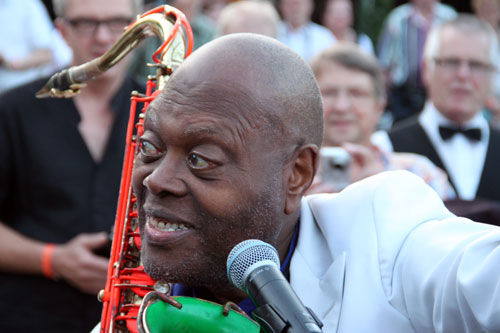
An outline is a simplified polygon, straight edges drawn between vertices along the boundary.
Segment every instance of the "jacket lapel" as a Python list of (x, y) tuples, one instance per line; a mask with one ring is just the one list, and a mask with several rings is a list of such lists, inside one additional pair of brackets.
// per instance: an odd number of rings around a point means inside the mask
[(324, 324), (324, 332), (333, 332), (337, 330), (340, 316), (343, 295), (346, 257), (345, 251), (338, 254), (333, 258), (325, 240), (315, 221), (307, 201), (303, 199), (302, 204), (300, 230), (299, 232), (300, 236), (290, 266), (291, 285), (299, 297), (306, 306), (311, 308)]
[(334, 258), (334, 261), (325, 274), (320, 280), (320, 288), (325, 296), (330, 294), (331, 306), (325, 309), (326, 311), (322, 317), (323, 324), (329, 329), (325, 331), (337, 331), (339, 322), (343, 297), (345, 276), (345, 271), (346, 253), (342, 252), (341, 254)]
[(488, 146), (480, 181), (476, 195), (476, 197), (494, 200), (500, 200), (500, 181), (498, 181), (498, 170), (500, 170), (500, 157), (497, 152), (499, 147), (500, 137), (500, 132), (490, 127), (490, 134)]
[[(430, 160), (438, 167), (444, 170), (448, 174), (449, 174), (445, 167), (434, 146), (424, 130), (418, 121), (416, 117), (398, 127), (388, 133), (395, 152), (409, 152), (419, 154), (425, 156)], [(449, 176), (448, 179), (456, 193), (457, 191), (455, 185)]]

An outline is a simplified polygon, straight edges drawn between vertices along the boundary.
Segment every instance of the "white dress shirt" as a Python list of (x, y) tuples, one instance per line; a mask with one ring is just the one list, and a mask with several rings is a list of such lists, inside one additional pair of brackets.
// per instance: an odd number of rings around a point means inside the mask
[(309, 61), (316, 55), (334, 44), (336, 40), (333, 34), (325, 27), (309, 21), (309, 23), (297, 29), (293, 30), (290, 25), (284, 22), (280, 22), (278, 32), (278, 40), (285, 44), (299, 54), (305, 61)]
[(425, 107), (419, 118), (419, 122), (428, 136), (441, 159), (447, 171), (449, 176), (455, 185), (459, 197), (463, 199), (470, 200), (474, 199), (478, 188), (486, 156), (489, 139), (489, 129), (487, 121), (480, 112), (473, 118), (465, 124), (464, 129), (475, 127), (481, 130), (481, 141), (472, 141), (466, 138), (463, 134), (459, 133), (453, 136), (450, 140), (444, 141), (439, 134), (439, 125), (456, 127), (456, 125), (439, 113), (439, 112), (432, 103), (428, 102)]
[(37, 0), (0, 0), (0, 45), (0, 55), (8, 61), (21, 60), (27, 57), (33, 52), (40, 49), (45, 49), (52, 50), (53, 59), (51, 64), (33, 67), (22, 70), (13, 70), (0, 65), (0, 92), (7, 90), (51, 73), (69, 64), (72, 59), (72, 52), (58, 32), (54, 28), (46, 9), (41, 1)]

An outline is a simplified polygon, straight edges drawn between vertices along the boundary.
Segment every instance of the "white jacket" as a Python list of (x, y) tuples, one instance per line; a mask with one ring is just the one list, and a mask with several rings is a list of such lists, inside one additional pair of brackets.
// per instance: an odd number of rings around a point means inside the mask
[(456, 217), (447, 210), (435, 192), (419, 178), (406, 171), (390, 171), (369, 178), (348, 187), (339, 194), (316, 195), (303, 198), (298, 242), (290, 266), (291, 285), (305, 305), (313, 309), (324, 324), (324, 332), (446, 332), (500, 332), (500, 228)]

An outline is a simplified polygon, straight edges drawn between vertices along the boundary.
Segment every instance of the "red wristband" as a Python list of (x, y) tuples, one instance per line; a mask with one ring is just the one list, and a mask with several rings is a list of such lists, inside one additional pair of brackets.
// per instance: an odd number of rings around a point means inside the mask
[(55, 245), (56, 244), (50, 243), (46, 244), (43, 250), (41, 260), (41, 269), (44, 276), (50, 279), (54, 279), (52, 268), (52, 256)]

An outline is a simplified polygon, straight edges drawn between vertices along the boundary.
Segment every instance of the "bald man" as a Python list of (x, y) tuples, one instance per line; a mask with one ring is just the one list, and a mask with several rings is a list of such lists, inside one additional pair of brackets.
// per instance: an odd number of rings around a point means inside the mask
[(298, 55), (282, 44), (270, 38), (253, 34), (232, 34), (217, 39), (200, 48), (187, 59), (173, 75), (160, 95), (152, 103), (147, 112), (133, 176), (133, 186), (138, 199), (143, 262), (146, 271), (155, 279), (173, 283), (173, 294), (194, 296), (223, 304), (228, 301), (236, 302), (249, 314), (255, 308), (246, 293), (231, 286), (226, 276), (226, 260), (231, 249), (240, 242), (249, 239), (259, 239), (273, 245), (278, 251), (283, 273), (304, 304), (312, 309), (324, 325), (323, 332), (383, 332), (438, 331), (455, 332), (500, 330), (500, 228), (455, 217), (447, 210), (435, 192), (416, 176), (404, 171), (385, 172), (358, 182), (339, 193), (303, 197), (316, 172), (323, 129), (323, 110), (320, 92), (310, 68)]

